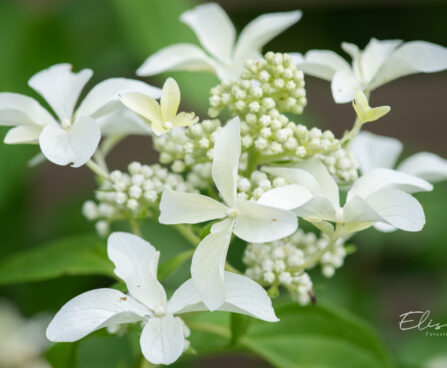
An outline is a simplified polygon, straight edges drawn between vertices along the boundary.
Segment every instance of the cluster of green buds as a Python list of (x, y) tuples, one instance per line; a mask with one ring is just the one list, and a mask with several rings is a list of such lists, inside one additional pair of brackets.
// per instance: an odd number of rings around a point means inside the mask
[(128, 167), (128, 172), (124, 172), (116, 170), (110, 173), (109, 179), (104, 180), (100, 187), (96, 191), (95, 195), (97, 202), (91, 201), (84, 202), (83, 209), (83, 213), (86, 218), (91, 221), (96, 221), (96, 229), (99, 235), (104, 236), (108, 236), (111, 222), (126, 219), (135, 219), (152, 216), (154, 211), (157, 211), (161, 193), (165, 187), (180, 191), (196, 192), (196, 189), (192, 187), (178, 174), (171, 173), (165, 168), (158, 164), (148, 165), (143, 165), (138, 162), (132, 162)]

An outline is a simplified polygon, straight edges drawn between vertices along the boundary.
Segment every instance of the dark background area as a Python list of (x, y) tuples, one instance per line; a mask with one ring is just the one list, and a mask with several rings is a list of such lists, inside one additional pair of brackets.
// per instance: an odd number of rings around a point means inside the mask
[[(133, 73), (149, 54), (173, 42), (197, 42), (192, 32), (178, 21), (179, 14), (197, 2), (182, 0), (0, 0), (0, 90), (21, 93), (37, 97), (27, 85), (27, 80), (36, 72), (58, 62), (71, 62), (76, 71), (89, 66), (95, 73), (86, 90), (103, 79), (116, 76), (135, 77)], [(445, 223), (447, 212), (447, 184), (441, 183), (435, 186), (435, 192), (418, 195), (426, 210), (427, 224), (422, 232), (415, 234), (402, 233), (381, 234), (371, 229), (356, 237), (357, 252), (347, 258), (345, 266), (330, 280), (315, 279), (317, 298), (331, 301), (350, 310), (375, 326), (398, 361), (405, 367), (424, 367), (431, 358), (447, 353), (447, 337), (426, 337), (422, 332), (403, 332), (398, 329), (398, 315), (413, 310), (431, 309), (433, 318), (447, 323), (447, 227)], [(447, 46), (447, 1), (367, 0), (313, 0), (291, 1), (230, 0), (219, 2), (229, 14), (239, 31), (254, 17), (265, 12), (301, 9), (304, 14), (302, 20), (270, 43), (264, 50), (304, 52), (310, 49), (331, 49), (343, 55), (340, 45), (342, 41), (353, 42), (363, 48), (372, 36), (381, 39), (425, 40)], [(80, 211), (83, 200), (92, 198), (95, 182), (91, 173), (85, 168), (76, 169), (57, 166), (47, 163), (30, 170), (26, 163), (39, 149), (34, 146), (0, 146), (0, 228), (1, 234), (0, 257), (71, 234), (92, 231), (92, 225), (83, 218)], [(433, 74), (409, 76), (384, 86), (372, 94), (372, 105), (391, 105), (392, 112), (367, 128), (376, 133), (393, 136), (403, 141), (406, 148), (404, 156), (424, 149), (447, 157), (446, 132), (447, 72)], [(81, 277), (28, 285), (20, 285), (0, 288), (0, 294), (14, 301), (25, 315), (54, 309), (79, 292), (109, 282), (98, 278)], [(353, 123), (354, 115), (350, 105), (336, 105), (332, 99), (329, 83), (306, 77), (309, 104), (303, 116), (297, 117), (296, 121), (333, 130), (338, 136)], [(215, 77), (200, 73), (177, 73), (169, 73), (180, 81), (184, 105), (205, 117), (209, 87), (218, 83)], [(157, 162), (148, 138), (130, 137), (117, 147), (108, 160), (111, 168), (123, 168), (131, 161)], [(165, 75), (145, 80), (160, 87)], [(0, 128), (2, 137), (8, 129)]]

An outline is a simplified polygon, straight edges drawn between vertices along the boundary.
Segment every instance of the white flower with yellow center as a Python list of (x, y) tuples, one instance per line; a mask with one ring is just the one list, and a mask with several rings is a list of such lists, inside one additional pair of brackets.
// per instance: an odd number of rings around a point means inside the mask
[(180, 101), (180, 90), (176, 81), (172, 78), (168, 78), (165, 82), (163, 86), (161, 98), (159, 103), (154, 99), (147, 95), (137, 92), (126, 93), (121, 96), (121, 100), (124, 105), (144, 118), (156, 135), (160, 135), (168, 133), (174, 128), (179, 127), (186, 127), (194, 124), (199, 120), (194, 113), (178, 112)]

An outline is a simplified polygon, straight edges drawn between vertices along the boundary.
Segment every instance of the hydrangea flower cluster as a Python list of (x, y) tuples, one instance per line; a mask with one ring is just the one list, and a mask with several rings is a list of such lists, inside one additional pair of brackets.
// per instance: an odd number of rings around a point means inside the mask
[[(92, 74), (88, 69), (74, 74), (68, 64), (55, 65), (37, 74), (30, 80), (30, 86), (43, 96), (54, 111), (54, 116), (33, 99), (15, 93), (0, 93), (0, 125), (14, 126), (6, 136), (5, 143), (38, 143), (44, 156), (57, 165), (87, 166), (102, 180), (93, 200), (83, 205), (83, 214), (95, 223), (99, 234), (105, 236), (112, 230), (114, 220), (125, 220), (134, 234), (113, 232), (108, 238), (107, 255), (115, 267), (116, 282), (120, 280), (128, 287), (126, 293), (110, 288), (92, 290), (75, 297), (61, 308), (47, 329), (47, 339), (56, 342), (74, 342), (101, 328), (118, 331), (120, 326), (136, 322), (141, 328), (140, 341), (142, 355), (154, 365), (174, 363), (189, 346), (190, 325), (178, 315), (190, 312), (221, 311), (244, 314), (268, 322), (278, 322), (271, 300), (282, 286), (299, 304), (307, 304), (313, 298), (312, 281), (307, 272), (318, 265), (327, 278), (343, 265), (346, 254), (345, 242), (356, 233), (374, 226), (379, 231), (421, 231), (425, 223), (425, 212), (413, 193), (433, 190), (431, 183), (447, 179), (447, 160), (426, 152), (412, 156), (393, 169), (403, 146), (398, 140), (360, 133), (364, 124), (376, 121), (390, 111), (390, 106), (370, 107), (369, 92), (388, 81), (414, 72), (433, 72), (447, 69), (447, 49), (428, 43), (372, 40), (363, 52), (350, 43), (342, 46), (353, 58), (353, 67), (331, 51), (312, 50), (304, 56), (269, 52), (262, 58), (261, 47), (301, 18), (300, 11), (262, 15), (250, 23), (236, 40), (234, 26), (218, 4), (207, 3), (184, 13), (180, 19), (194, 30), (204, 49), (191, 44), (172, 45), (149, 57), (138, 71), (139, 75), (152, 75), (168, 70), (206, 70), (216, 73), (222, 82), (211, 90), (209, 116), (200, 122), (194, 112), (182, 112), (180, 87), (174, 79), (168, 78), (161, 89), (134, 80), (113, 78), (96, 85), (79, 105), (75, 106), (82, 89)], [(191, 257), (191, 276), (168, 298), (158, 278), (159, 250), (139, 236), (139, 221), (147, 218), (174, 227), (195, 249), (186, 255)], [(352, 101), (357, 117), (352, 129), (338, 140), (332, 132), (295, 123), (290, 116), (302, 113), (307, 103), (304, 73), (331, 80), (334, 98), (338, 102)], [(108, 169), (105, 156), (119, 139), (134, 133), (151, 135), (161, 164), (148, 165), (133, 161), (126, 172)], [(247, 268), (245, 276), (227, 262), (227, 256), (234, 236), (248, 244), (244, 257)], [(299, 229), (304, 220), (319, 230), (319, 236)], [(224, 110), (232, 117), (227, 122)]]
[(241, 120), (242, 145), (244, 151), (255, 150), (251, 154), (259, 156), (260, 163), (272, 162), (276, 159), (299, 161), (311, 157), (317, 156), (327, 165), (328, 169), (342, 181), (353, 181), (357, 176), (357, 165), (354, 156), (344, 150), (339, 141), (331, 131), (323, 131), (315, 127), (309, 130), (304, 124), (297, 124), (289, 120), (285, 113), (301, 114), (307, 103), (303, 73), (294, 66), (290, 55), (286, 54), (269, 52), (261, 59), (247, 61), (244, 70), (239, 80), (223, 82), (218, 86), (211, 89), (210, 106), (208, 113), (212, 117), (218, 117), (226, 107), (232, 116), (238, 116)]
[(104, 236), (108, 235), (111, 222), (124, 219), (138, 219), (146, 217), (152, 217), (157, 213), (160, 196), (164, 188), (168, 187), (180, 191), (184, 191), (195, 192), (194, 187), (185, 182), (182, 176), (168, 171), (167, 169), (158, 164), (148, 165), (142, 164), (138, 162), (133, 162), (128, 165), (128, 171), (124, 172), (117, 170), (112, 171), (108, 179), (104, 179), (101, 185), (97, 190), (95, 194), (97, 203), (90, 200), (84, 203), (82, 211), (85, 217), (91, 221), (96, 221), (95, 227), (99, 235)]
[[(323, 235), (319, 237), (313, 232), (305, 232), (300, 228), (295, 233), (288, 237), (269, 243), (252, 243), (248, 244), (243, 257), (243, 261), (247, 267), (245, 272), (248, 277), (252, 278), (264, 286), (270, 289), (272, 294), (276, 294), (279, 286), (283, 287), (289, 292), (291, 297), (302, 305), (306, 305), (311, 301), (313, 293), (312, 287), (313, 285), (309, 274), (300, 268), (307, 259), (325, 248), (329, 240), (327, 236)], [(335, 274), (335, 269), (341, 267), (347, 254), (344, 245), (344, 239), (339, 239), (331, 250), (325, 253), (318, 261), (324, 276), (331, 277)]]

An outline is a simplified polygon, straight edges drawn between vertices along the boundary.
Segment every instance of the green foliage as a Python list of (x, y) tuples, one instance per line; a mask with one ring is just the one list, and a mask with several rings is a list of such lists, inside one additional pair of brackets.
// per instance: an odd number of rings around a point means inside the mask
[(71, 344), (63, 343), (59, 343), (54, 345), (48, 350), (46, 354), (46, 358), (53, 368), (77, 368), (78, 364), (77, 343), (69, 343)]
[(88, 235), (80, 235), (66, 238), (59, 240), (18, 253), (5, 259), (0, 262), (0, 285), (47, 280), (69, 275), (98, 275), (113, 276), (113, 266), (107, 257), (106, 251), (106, 247), (103, 241), (94, 236)]
[[(354, 316), (341, 310), (326, 306), (316, 306), (300, 307), (295, 303), (282, 305), (276, 308), (276, 312), (281, 321), (277, 323), (270, 323), (254, 320), (248, 332), (240, 338), (237, 348), (250, 351), (263, 358), (275, 367), (282, 368), (352, 368), (365, 367), (377, 368), (394, 367), (388, 355), (373, 329), (368, 325)], [(192, 345), (201, 353), (205, 351), (210, 353), (220, 351), (223, 345), (231, 336), (229, 316), (222, 313), (209, 313), (195, 316), (191, 318), (190, 325), (194, 332), (192, 336)]]
[(231, 312), (230, 319), (231, 336), (230, 340), (229, 347), (233, 347), (246, 332), (247, 332), (251, 322), (252, 318), (248, 316), (240, 314), (232, 313)]
[(182, 252), (169, 260), (165, 262), (160, 264), (158, 271), (158, 277), (159, 281), (163, 281), (165, 279), (178, 269), (181, 266), (189, 259), (191, 258), (194, 252), (194, 249), (193, 249)]

